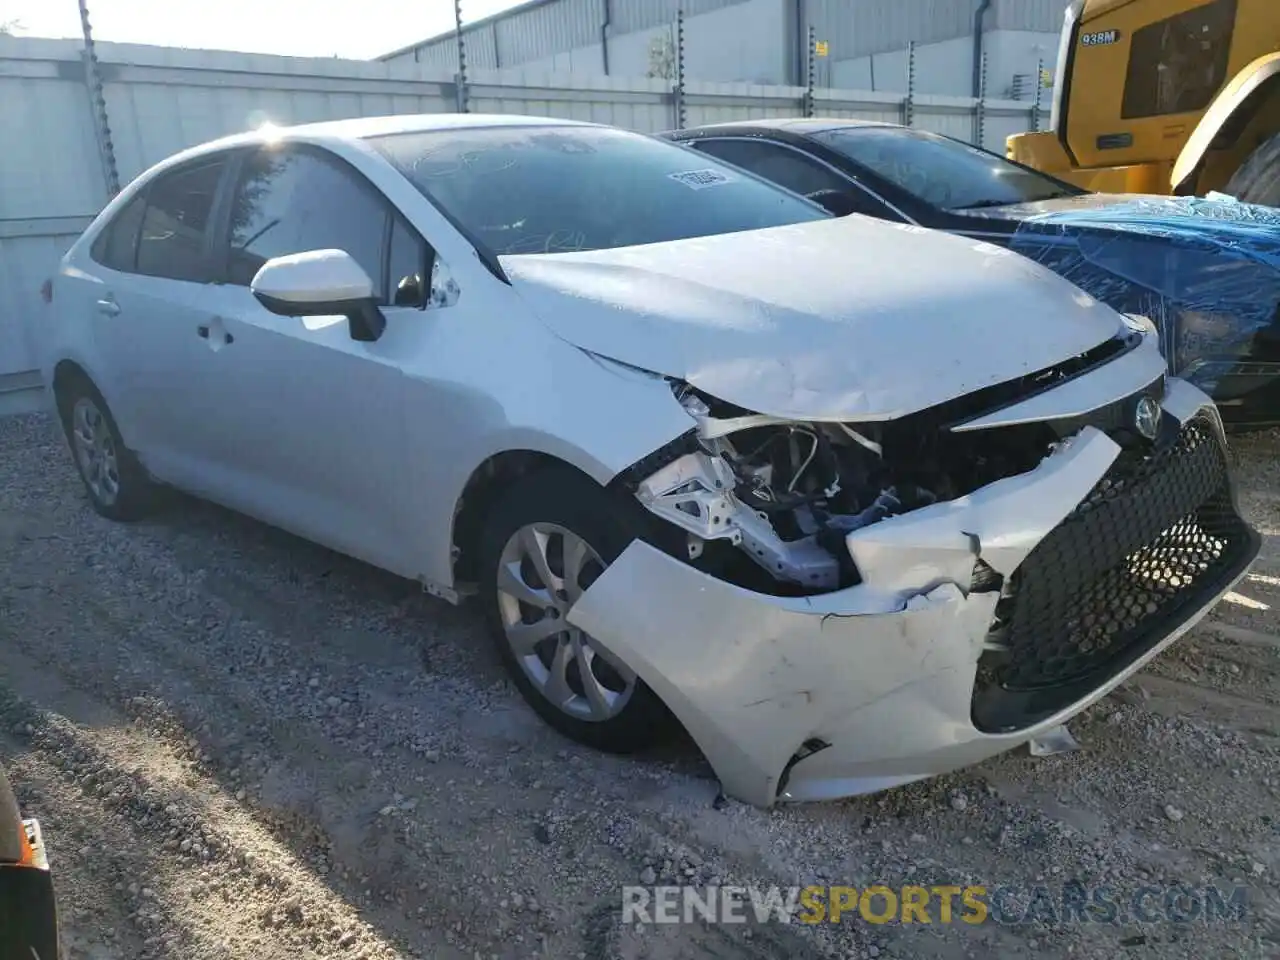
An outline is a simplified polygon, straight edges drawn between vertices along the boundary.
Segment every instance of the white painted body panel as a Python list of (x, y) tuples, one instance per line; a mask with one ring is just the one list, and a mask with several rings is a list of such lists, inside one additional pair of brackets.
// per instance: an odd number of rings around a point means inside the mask
[(1160, 379), (1168, 368), (1160, 349), (1157, 336), (1144, 336), (1138, 346), (1085, 376), (1064, 382), (1055, 388), (986, 415), (975, 418), (953, 428), (957, 432), (967, 432), (1017, 424), (1083, 416), (1103, 404), (1117, 401)]
[(676, 242), (590, 252), (501, 258), (518, 291), (558, 335), (593, 352), (685, 380), (713, 396), (759, 413), (800, 419), (866, 421), (893, 419), (1047, 367), (1099, 345), (1120, 331), (1120, 316), (1052, 272), (1002, 248), (958, 236), (856, 216)]

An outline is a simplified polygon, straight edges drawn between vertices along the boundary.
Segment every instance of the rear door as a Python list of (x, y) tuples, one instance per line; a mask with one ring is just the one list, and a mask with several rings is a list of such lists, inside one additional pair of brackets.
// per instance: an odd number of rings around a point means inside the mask
[(209, 349), (202, 333), (213, 323), (212, 229), (224, 192), (230, 157), (224, 154), (201, 158), (160, 174), (122, 211), (90, 252), (100, 269), (95, 310), (94, 339), (110, 401), (127, 443), (141, 455), (148, 468), (162, 479), (185, 487), (202, 476), (204, 464), (196, 426), (214, 413), (205, 373)]
[[(424, 307), (431, 252), (382, 194), (344, 161), (319, 148), (297, 144), (264, 148), (247, 155), (235, 177), (227, 223), (218, 244), (221, 279), (218, 339), (227, 344), (215, 357), (224, 430), (210, 437), (210, 454), (233, 491), (231, 505), (318, 542), (389, 569), (403, 570), (405, 563), (395, 552), (410, 541), (399, 527), (405, 488), (405, 410), (402, 361), (416, 351), (425, 329)], [(368, 272), (388, 323), (382, 339), (371, 343), (352, 341), (344, 316), (293, 318), (274, 315), (260, 305), (249, 289), (255, 273), (271, 258), (319, 249), (343, 249)]]

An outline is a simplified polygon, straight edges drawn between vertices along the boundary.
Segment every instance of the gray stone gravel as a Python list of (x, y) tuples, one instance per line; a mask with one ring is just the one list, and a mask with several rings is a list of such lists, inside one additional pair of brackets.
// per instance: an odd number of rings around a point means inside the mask
[[(475, 613), (426, 598), (414, 586), (210, 505), (175, 496), (152, 521), (116, 526), (89, 511), (60, 440), (42, 417), (0, 419), (0, 759), (12, 773), (24, 807), (47, 827), (70, 959), (317, 957), (564, 958), (981, 957), (1274, 957), (1280, 948), (1280, 723), (1280, 619), (1280, 435), (1254, 434), (1235, 443), (1245, 507), (1266, 538), (1252, 577), (1200, 627), (1132, 682), (1072, 724), (1081, 750), (1043, 759), (1019, 751), (954, 775), (873, 797), (766, 812), (721, 800), (697, 752), (684, 745), (659, 756), (624, 761), (571, 746), (537, 722), (504, 679)], [(973, 884), (1008, 888), (1008, 913), (1026, 908), (1037, 885), (1058, 895), (1070, 881), (1115, 889), (1122, 899), (1145, 887), (1248, 887), (1247, 914), (1237, 922), (1068, 923), (1042, 902), (1023, 923), (913, 924), (622, 926), (618, 910), (622, 883)]]

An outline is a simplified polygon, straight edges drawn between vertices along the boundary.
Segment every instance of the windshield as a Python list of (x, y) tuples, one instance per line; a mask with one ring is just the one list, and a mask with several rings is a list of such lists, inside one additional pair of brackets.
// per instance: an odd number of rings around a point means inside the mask
[(612, 128), (564, 126), (521, 126), (436, 131), (371, 138), (370, 142), (462, 229), (497, 255), (598, 250), (763, 228), (829, 218), (823, 209), (761, 180), (669, 142)]
[(814, 139), (834, 149), (915, 197), (933, 206), (951, 210), (960, 210), (1009, 205), (1075, 195), (1081, 192), (1063, 183), (961, 142), (925, 131), (890, 127), (845, 127), (812, 134)]

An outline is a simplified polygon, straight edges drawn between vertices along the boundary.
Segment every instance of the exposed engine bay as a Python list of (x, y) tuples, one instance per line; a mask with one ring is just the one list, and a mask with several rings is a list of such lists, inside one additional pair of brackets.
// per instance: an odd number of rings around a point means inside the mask
[[(688, 560), (731, 581), (758, 588), (760, 571), (768, 572), (772, 592), (801, 593), (823, 592), (857, 584), (861, 579), (845, 545), (845, 536), (865, 526), (942, 501), (953, 500), (997, 480), (1034, 469), (1061, 438), (1052, 425), (1042, 422), (994, 430), (954, 433), (927, 415), (874, 424), (798, 422), (749, 413), (681, 386), (676, 396), (698, 424), (696, 442), (638, 483), (635, 494), (650, 511), (686, 532)], [(744, 556), (755, 562), (754, 576), (742, 569)]]

